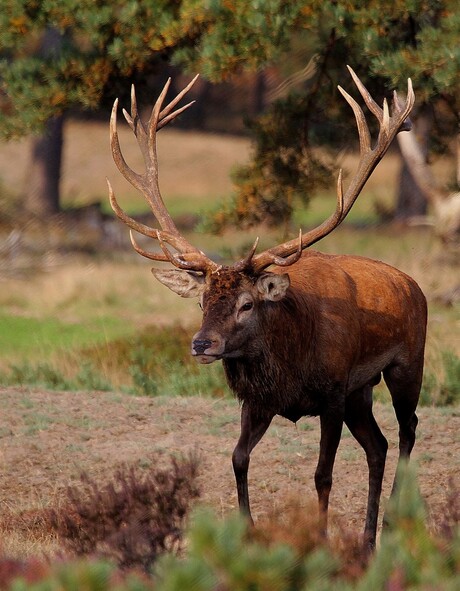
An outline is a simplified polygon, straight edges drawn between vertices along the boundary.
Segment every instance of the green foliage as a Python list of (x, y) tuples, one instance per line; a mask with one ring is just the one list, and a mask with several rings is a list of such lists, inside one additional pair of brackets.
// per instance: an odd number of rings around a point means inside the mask
[(28, 2), (24, 0), (10, 0), (0, 14), (1, 39), (0, 45), (0, 87), (3, 93), (0, 126), (0, 132), (7, 137), (24, 134), (43, 125), (48, 118), (76, 106), (86, 109), (96, 108), (114, 93), (129, 85), (128, 81), (144, 81), (166, 59), (197, 69), (204, 75), (216, 80), (244, 66), (254, 68), (278, 55), (289, 39), (291, 26), (298, 18), (302, 3), (283, 0), (232, 3), (202, 0), (177, 0), (96, 1), (85, 0), (76, 4), (72, 0)]
[(75, 106), (92, 109), (100, 105), (109, 87), (116, 92), (118, 80), (136, 76), (145, 78), (176, 45), (192, 44), (202, 25), (204, 9), (194, 0), (188, 0), (179, 4), (171, 0), (152, 2), (148, 0), (107, 2), (102, 0), (95, 2), (87, 0), (76, 3), (70, 0), (55, 2), (25, 2), (21, 0), (11, 0), (0, 14), (0, 25), (2, 32), (0, 43), (0, 80), (3, 93), (4, 115), (0, 122), (0, 130), (4, 136), (20, 135), (40, 126), (50, 117)]
[(209, 20), (196, 46), (187, 45), (176, 52), (174, 59), (177, 63), (186, 64), (198, 71), (211, 80), (218, 81), (232, 73), (238, 72), (242, 68), (254, 70), (279, 56), (288, 46), (292, 29), (300, 25), (306, 2), (295, 0), (255, 0), (251, 2), (211, 0), (210, 2), (195, 2), (206, 6), (206, 15)]
[(158, 381), (153, 374), (153, 369), (151, 366), (151, 356), (145, 346), (143, 345), (133, 351), (131, 355), (132, 364), (129, 370), (132, 377), (133, 383), (135, 390), (144, 395), (150, 396), (154, 396), (158, 394)]
[[(398, 1), (389, 5), (381, 0), (344, 2), (309, 0), (259, 0), (247, 3), (197, 0), (126, 1), (86, 0), (76, 3), (71, 0), (62, 0), (58, 2), (10, 0), (0, 14), (1, 37), (0, 42), (0, 77), (4, 98), (5, 115), (1, 122), (2, 134), (24, 133), (50, 116), (76, 105), (85, 108), (94, 108), (100, 105), (111, 88), (116, 91), (130, 79), (146, 78), (165, 58), (200, 73), (209, 79), (219, 81), (242, 69), (253, 70), (274, 62), (284, 53), (284, 59), (297, 35), (305, 33), (303, 45), (308, 47), (307, 61), (316, 53), (320, 59), (313, 91), (321, 93), (320, 107), (334, 88), (338, 70), (342, 73), (347, 60), (360, 65), (361, 74), (371, 70), (376, 77), (385, 77), (398, 87), (411, 74), (425, 99), (447, 95), (455, 102), (459, 81), (460, 52), (457, 42), (460, 19), (454, 0), (424, 0)], [(54, 31), (53, 42), (44, 44), (44, 31)]]
[(412, 77), (417, 93), (419, 101), (425, 102), (438, 99), (445, 95), (451, 95), (448, 100), (459, 100), (454, 95), (458, 90), (460, 82), (460, 50), (457, 42), (460, 29), (460, 16), (457, 9), (457, 3), (452, 0), (413, 0), (393, 3), (393, 10), (387, 11), (382, 10), (382, 2), (375, 1), (363, 3), (355, 14), (354, 22), (358, 24), (359, 39), (365, 53), (370, 59), (370, 65), (374, 74), (384, 74), (396, 87), (401, 85), (407, 77)]
[[(314, 148), (319, 146), (341, 149), (356, 135), (354, 119), (350, 109), (337, 93), (336, 84), (348, 86), (345, 77), (345, 64), (353, 65), (362, 80), (379, 103), (395, 88), (404, 93), (407, 78), (412, 77), (419, 105), (430, 102), (435, 114), (436, 127), (434, 144), (437, 150), (444, 149), (459, 125), (460, 53), (458, 42), (460, 31), (460, 14), (453, 0), (416, 0), (388, 3), (381, 0), (345, 2), (327, 2), (304, 2), (291, 26), (291, 45), (281, 59), (286, 63), (299, 52), (298, 39), (304, 40), (303, 54), (306, 63), (314, 58), (314, 72), (293, 87), (295, 92), (274, 105), (250, 125), (255, 147), (254, 156), (250, 164), (240, 169), (235, 176), (237, 195), (227, 208), (211, 216), (210, 228), (219, 231), (227, 225), (250, 226), (261, 222), (284, 223), (291, 219), (293, 199), (300, 194), (306, 205), (314, 189), (332, 185), (331, 167), (316, 158)], [(277, 67), (282, 72), (283, 62)], [(376, 125), (370, 121), (371, 130)]]
[(213, 215), (208, 225), (218, 232), (227, 224), (248, 226), (262, 222), (284, 223), (290, 219), (294, 200), (299, 194), (306, 204), (314, 190), (325, 185), (330, 167), (316, 156), (313, 147), (333, 144), (340, 150), (354, 131), (353, 115), (337, 93), (336, 86), (344, 81), (346, 63), (354, 65), (364, 82), (379, 101), (392, 88), (404, 89), (407, 76), (413, 77), (419, 103), (432, 103), (436, 116), (439, 143), (444, 145), (458, 125), (460, 86), (460, 15), (455, 0), (399, 0), (390, 4), (381, 0), (325, 0), (255, 0), (251, 2), (212, 0), (133, 0), (60, 2), (10, 0), (0, 14), (0, 134), (9, 137), (25, 134), (42, 127), (49, 118), (72, 108), (94, 109), (126, 93), (130, 82), (145, 86), (166, 59), (187, 70), (197, 71), (210, 80), (219, 82), (244, 69), (254, 71), (270, 64), (283, 73), (287, 62), (299, 62), (299, 49), (304, 62), (314, 61), (315, 69), (310, 78), (297, 84), (296, 95), (287, 96), (251, 125), (256, 148), (253, 161), (236, 173), (237, 196), (224, 212)]
[[(205, 368), (196, 363), (190, 354), (190, 332), (179, 325), (169, 327), (148, 327), (136, 336), (120, 339), (93, 347), (83, 352), (84, 357), (105, 367), (105, 373), (110, 376), (112, 372), (121, 372), (126, 376), (130, 376), (132, 384), (128, 386), (135, 394), (155, 396), (159, 394), (184, 395), (222, 396), (226, 394), (225, 380), (221, 363)], [(125, 377), (124, 383), (128, 385)]]
[(295, 554), (291, 548), (282, 544), (269, 548), (248, 539), (246, 522), (238, 515), (231, 516), (223, 522), (219, 522), (214, 513), (207, 509), (196, 513), (189, 534), (189, 546), (187, 556), (183, 561), (170, 555), (164, 558), (156, 570), (159, 581), (159, 589), (173, 591), (193, 588), (202, 591), (221, 588), (238, 591), (257, 589), (264, 589), (271, 591), (289, 589), (296, 574), (297, 567)]
[(440, 362), (439, 367), (433, 367), (428, 363), (425, 370), (420, 399), (421, 405), (427, 406), (431, 405), (442, 406), (446, 406), (455, 405), (460, 403), (460, 358), (453, 350), (443, 350), (440, 355)]
[[(81, 561), (83, 562), (63, 565), (46, 574), (43, 571), (39, 573), (34, 572), (33, 565), (29, 566), (27, 573), (29, 578), (19, 577), (12, 581), (11, 585), (3, 588), (11, 589), (11, 591), (76, 591), (80, 589), (84, 589), (88, 591), (109, 591), (118, 587), (114, 587), (113, 567), (109, 563)], [(132, 576), (131, 584), (128, 580), (124, 585), (117, 588), (121, 591), (123, 589), (129, 590), (144, 589), (137, 586)], [(147, 590), (147, 586), (143, 588)]]
[(383, 533), (380, 547), (357, 588), (361, 590), (371, 589), (377, 591), (390, 588), (401, 589), (454, 589), (460, 584), (460, 530), (457, 522), (450, 539), (440, 540), (430, 533), (427, 524), (425, 507), (418, 488), (414, 468), (409, 465), (403, 465), (398, 472), (399, 485), (395, 497), (391, 500), (387, 511), (388, 527)]
[(431, 533), (427, 526), (425, 508), (418, 488), (414, 467), (402, 466), (399, 471), (399, 486), (395, 498), (391, 501), (387, 513), (389, 524), (382, 534), (381, 544), (360, 577), (354, 581), (349, 558), (340, 558), (335, 547), (322, 544), (303, 550), (274, 541), (262, 542), (254, 538), (237, 515), (220, 524), (209, 510), (195, 513), (189, 536), (190, 545), (185, 559), (167, 556), (162, 559), (156, 571), (160, 591), (173, 591), (188, 588), (204, 590), (226, 589), (251, 590), (255, 589), (274, 590), (344, 590), (376, 591), (388, 589), (455, 589), (459, 582), (460, 550), (460, 531), (457, 523), (442, 540)]
[[(41, 361), (35, 363), (29, 360), (11, 363), (8, 370), (0, 371), (0, 385), (31, 385), (56, 390), (95, 390), (108, 391), (120, 387), (137, 395), (155, 396), (160, 395), (186, 396), (193, 395), (221, 397), (229, 394), (221, 364), (217, 363), (204, 367), (197, 364), (189, 353), (190, 341), (190, 332), (179, 325), (164, 328), (148, 327), (137, 335), (115, 339), (82, 349), (78, 348), (57, 357), (55, 361)], [(446, 349), (440, 352), (439, 359), (433, 361), (430, 354), (427, 360), (420, 400), (421, 406), (448, 406), (460, 403), (460, 360), (454, 351)], [(389, 401), (386, 394), (382, 401)], [(21, 341), (15, 346), (20, 347)]]
[(446, 405), (452, 405), (460, 402), (460, 358), (452, 351), (444, 351), (442, 356), (443, 358), (445, 370), (445, 378), (441, 388), (441, 404)]

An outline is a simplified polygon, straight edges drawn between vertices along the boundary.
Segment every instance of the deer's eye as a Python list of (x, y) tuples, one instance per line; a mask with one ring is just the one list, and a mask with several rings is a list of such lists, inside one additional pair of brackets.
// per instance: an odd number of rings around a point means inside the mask
[(253, 303), (251, 302), (246, 302), (241, 306), (240, 311), (247, 311), (252, 309), (253, 307)]

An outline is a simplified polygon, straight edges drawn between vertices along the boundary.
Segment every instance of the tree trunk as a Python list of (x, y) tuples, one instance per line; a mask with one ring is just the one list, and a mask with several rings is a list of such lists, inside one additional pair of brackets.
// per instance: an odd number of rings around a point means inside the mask
[(408, 139), (404, 134), (411, 134), (415, 133), (417, 142), (412, 144), (414, 151), (413, 155), (410, 152), (412, 147), (410, 143), (401, 150), (403, 164), (401, 169), (395, 214), (395, 219), (405, 221), (417, 216), (426, 216), (428, 203), (430, 196), (427, 192), (428, 187), (422, 182), (418, 175), (413, 173), (414, 169), (411, 160), (415, 161), (421, 166), (423, 164), (426, 169), (428, 168), (427, 158), (429, 137), (432, 126), (432, 118), (428, 108), (422, 108), (414, 125), (414, 129), (410, 132), (401, 132), (397, 137), (401, 148), (401, 143)]
[[(457, 189), (460, 190), (460, 123), (459, 123), (456, 140), (456, 175)], [(460, 122), (460, 114), (458, 114), (458, 119)]]
[(267, 88), (266, 77), (266, 73), (263, 69), (262, 71), (256, 73), (254, 77), (253, 91), (251, 105), (251, 116), (259, 116), (264, 110), (266, 106), (266, 98)]
[[(44, 216), (56, 213), (60, 210), (60, 184), (63, 142), (63, 116), (59, 115), (50, 119), (46, 124), (42, 134), (33, 138), (31, 142), (30, 162), (27, 171), (24, 190), (25, 204), (26, 210), (35, 215)], [(55, 29), (49, 27), (44, 32), (39, 49), (37, 53), (38, 57), (47, 58), (58, 55), (61, 50), (63, 39), (62, 35)]]
[(28, 212), (41, 217), (60, 212), (60, 186), (63, 140), (63, 116), (58, 116), (49, 120), (46, 124), (44, 133), (32, 140), (30, 162), (27, 174), (25, 192), (25, 207)]
[(417, 182), (414, 178), (407, 164), (403, 161), (400, 174), (395, 215), (396, 220), (406, 221), (414, 217), (427, 215), (427, 202), (425, 194), (420, 188)]

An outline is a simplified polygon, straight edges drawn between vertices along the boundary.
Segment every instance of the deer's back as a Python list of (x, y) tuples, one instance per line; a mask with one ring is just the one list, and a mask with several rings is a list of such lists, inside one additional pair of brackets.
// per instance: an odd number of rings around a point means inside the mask
[(426, 329), (426, 300), (417, 283), (404, 273), (384, 263), (362, 257), (341, 255), (328, 255), (309, 250), (300, 260), (289, 269), (292, 289), (296, 299), (304, 301), (306, 314), (313, 317), (314, 334), (310, 341), (314, 351), (315, 364), (330, 368), (338, 380), (347, 379), (351, 388), (359, 386), (370, 378), (371, 373), (379, 374), (389, 363), (401, 361), (409, 363), (423, 353)]

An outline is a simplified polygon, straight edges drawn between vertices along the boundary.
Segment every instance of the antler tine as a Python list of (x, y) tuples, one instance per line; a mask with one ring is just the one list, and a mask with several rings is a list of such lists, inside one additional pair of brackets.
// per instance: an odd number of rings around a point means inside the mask
[(252, 259), (256, 251), (259, 241), (259, 237), (257, 237), (250, 250), (248, 254), (242, 259), (234, 265), (234, 268), (239, 271), (243, 271), (251, 266)]
[[(379, 107), (353, 70), (348, 66), (351, 75), (364, 101), (369, 109), (378, 120), (380, 128), (375, 148), (371, 146), (371, 138), (367, 122), (362, 109), (354, 99), (339, 86), (339, 90), (350, 105), (354, 113), (358, 129), (360, 144), (360, 160), (357, 171), (353, 177), (345, 194), (343, 193), (342, 171), (339, 172), (337, 183), (337, 203), (335, 211), (326, 221), (316, 228), (302, 236), (302, 250), (313, 244), (334, 230), (346, 217), (372, 172), (384, 155), (396, 134), (400, 131), (410, 129), (410, 123), (407, 118), (414, 104), (415, 96), (410, 78), (408, 81), (408, 88), (405, 104), (401, 105), (396, 95), (394, 101), (393, 115), (391, 115), (386, 99), (383, 103), (383, 108)], [(257, 273), (272, 264), (284, 266), (292, 262), (298, 244), (297, 240), (291, 240), (266, 251), (252, 258), (252, 267)]]
[[(165, 243), (166, 243), (161, 232), (159, 234), (159, 243), (162, 250), (168, 260), (175, 266), (183, 270), (191, 270), (200, 272), (204, 272), (203, 267), (203, 259), (207, 260), (206, 256), (200, 251), (193, 253), (171, 253)], [(220, 266), (211, 261), (211, 263), (208, 267), (209, 272), (215, 272)]]
[(372, 112), (380, 123), (382, 119), (382, 110), (379, 106), (374, 100), (369, 92), (351, 67), (347, 64), (347, 68), (367, 107)]
[(338, 86), (338, 89), (352, 108), (354, 113), (357, 124), (360, 142), (360, 152), (362, 156), (371, 150), (371, 137), (364, 114), (361, 108), (354, 98), (350, 95), (340, 86)]
[[(125, 213), (119, 205), (109, 182), (109, 194), (111, 206), (118, 217), (131, 228), (143, 234), (159, 241), (164, 254), (158, 255), (144, 251), (136, 242), (135, 250), (153, 260), (168, 261), (180, 268), (195, 270), (205, 273), (215, 271), (219, 266), (208, 258), (181, 235), (167, 210), (162, 198), (158, 182), (158, 167), (156, 147), (156, 132), (163, 127), (190, 106), (193, 102), (174, 110), (178, 103), (192, 87), (197, 78), (197, 76), (163, 109), (162, 106), (172, 81), (168, 79), (155, 103), (146, 128), (140, 119), (137, 104), (134, 85), (131, 90), (131, 113), (123, 112), (126, 120), (136, 138), (144, 159), (146, 173), (138, 174), (128, 166), (121, 151), (117, 129), (117, 120), (118, 98), (114, 103), (110, 120), (110, 144), (113, 158), (122, 175), (145, 197), (161, 229), (152, 228), (136, 221)], [(165, 247), (166, 243), (178, 252), (173, 254)]]
[(116, 199), (114, 191), (108, 178), (105, 179), (107, 183), (109, 192), (109, 199), (112, 209), (119, 219), (131, 228), (146, 236), (157, 239), (158, 230), (145, 225), (135, 220), (126, 214), (119, 205)]
[(387, 135), (390, 131), (390, 116), (388, 104), (388, 103), (385, 97), (383, 103), (383, 114), (381, 128), (381, 133), (387, 133)]
[[(149, 140), (150, 144), (154, 146), (155, 142), (157, 127), (160, 117), (162, 105), (168, 91), (171, 82), (171, 78), (168, 78), (162, 90), (155, 103), (150, 117), (148, 123), (148, 128)], [(156, 153), (152, 155), (156, 157)]]
[(110, 141), (112, 156), (117, 167), (123, 176), (138, 190), (142, 192), (143, 186), (143, 177), (131, 169), (126, 162), (122, 153), (119, 141), (117, 129), (117, 121), (118, 99), (116, 99), (112, 108), (110, 120)]
[(190, 102), (181, 108), (171, 113), (174, 108), (193, 86), (200, 75), (198, 73), (181, 92), (160, 112), (159, 117), (159, 121), (157, 129), (160, 129), (168, 123), (178, 115), (191, 106), (195, 101)]
[(234, 266), (239, 270), (249, 269), (256, 273), (258, 273), (267, 267), (273, 264), (283, 267), (292, 265), (300, 259), (303, 249), (303, 240), (302, 231), (300, 228), (298, 239), (293, 240), (286, 244), (297, 246), (296, 250), (288, 255), (282, 254), (282, 256), (277, 254), (277, 248), (267, 250), (255, 257), (254, 255), (257, 242), (253, 247), (249, 255)]
[(302, 243), (302, 231), (300, 228), (298, 239), (298, 246), (297, 251), (290, 255), (286, 257), (280, 257), (273, 254), (272, 257), (272, 264), (279, 266), (289, 266), (296, 262), (300, 259), (303, 250)]
[[(413, 91), (411, 79), (409, 77), (408, 82), (408, 97), (406, 100), (406, 104), (403, 106), (400, 101), (399, 96), (396, 90), (393, 93), (393, 109), (395, 112), (402, 113), (406, 106), (409, 99), (413, 103), (415, 99), (415, 96)], [(401, 131), (410, 131), (412, 128), (412, 123), (410, 119), (406, 115), (406, 117), (401, 126)]]
[(159, 236), (161, 233), (163, 241), (167, 242), (175, 249), (179, 250), (182, 244), (178, 237), (167, 232), (162, 232), (155, 228), (153, 228), (135, 220), (127, 214), (119, 205), (112, 187), (110, 181), (106, 179), (109, 191), (109, 198), (112, 209), (119, 219), (122, 221), (132, 229), (143, 235), (154, 239), (159, 240)]
[(122, 112), (126, 120), (132, 131), (136, 134), (135, 120), (142, 124), (138, 116), (137, 102), (135, 92), (135, 88), (133, 84), (131, 87), (131, 114), (123, 108)]
[(166, 125), (180, 114), (187, 109), (197, 101), (193, 100), (188, 103), (182, 107), (176, 110), (167, 116), (163, 119), (160, 120), (157, 126), (157, 131)]
[(147, 251), (141, 248), (135, 239), (132, 230), (129, 231), (130, 239), (131, 243), (134, 249), (139, 254), (151, 260), (164, 262), (168, 262), (169, 258), (165, 256), (167, 255), (151, 252), (152, 251)]

